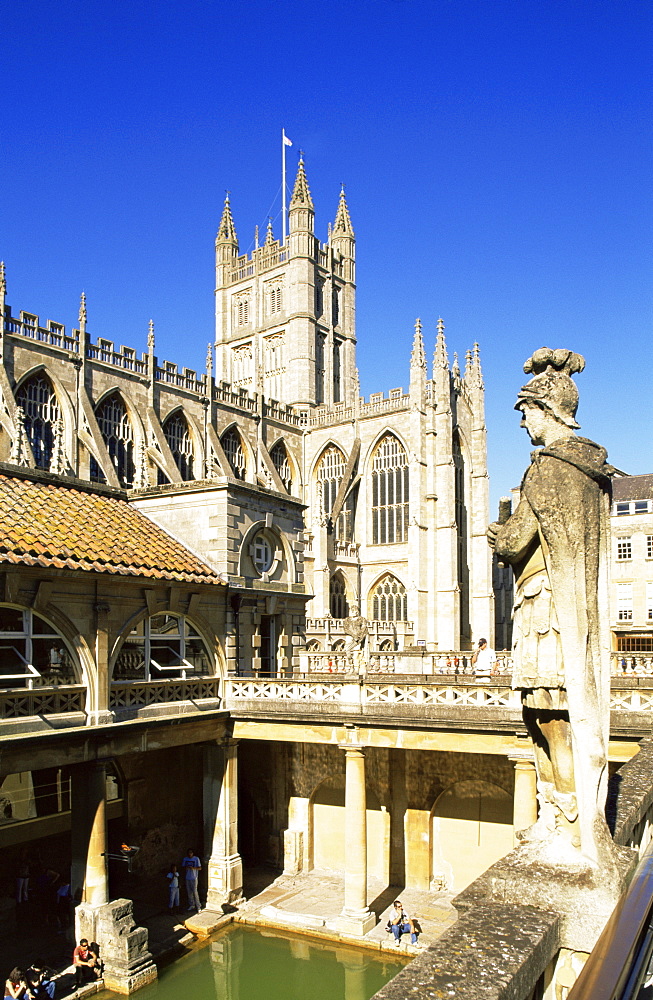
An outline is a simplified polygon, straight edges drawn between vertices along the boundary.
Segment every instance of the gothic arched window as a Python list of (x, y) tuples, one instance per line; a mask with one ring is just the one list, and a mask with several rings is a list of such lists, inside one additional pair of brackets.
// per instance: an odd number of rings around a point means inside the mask
[(405, 588), (396, 577), (387, 573), (377, 584), (370, 594), (369, 611), (371, 619), (379, 621), (407, 621), (407, 594)]
[(63, 680), (68, 683), (75, 683), (79, 670), (76, 659), (71, 653), (65, 640), (53, 626), (30, 609), (1, 605), (0, 610), (0, 629), (3, 651), (0, 667), (0, 687), (26, 688)]
[[(335, 503), (346, 468), (346, 463), (344, 455), (336, 446), (332, 445), (325, 450), (317, 470), (317, 478), (320, 497), (320, 514), (324, 517), (329, 517)], [(353, 537), (355, 512), (355, 495), (353, 490), (346, 500), (335, 527), (337, 539), (341, 541), (351, 541)]]
[(270, 451), (270, 456), (277, 472), (286, 490), (291, 494), (292, 488), (292, 476), (286, 449), (284, 443), (280, 439)]
[(181, 414), (177, 413), (167, 419), (163, 427), (164, 433), (183, 480), (189, 481), (194, 479), (193, 468), (193, 445), (187, 421)]
[[(106, 399), (96, 410), (96, 420), (121, 486), (132, 487), (135, 471), (133, 458), (134, 448), (133, 429), (124, 403), (120, 395), (116, 392)], [(98, 481), (104, 478), (93, 458), (91, 464), (91, 479)]]
[(240, 436), (235, 428), (231, 427), (221, 438), (221, 443), (234, 475), (237, 479), (244, 480), (246, 472), (246, 462), (241, 440)]
[(16, 394), (16, 401), (23, 411), (25, 419), (25, 429), (30, 442), (37, 467), (49, 470), (55, 437), (55, 427), (61, 415), (60, 408), (52, 384), (47, 376), (41, 373), (34, 375), (22, 383)]
[(382, 544), (407, 541), (409, 504), (409, 470), (406, 452), (399, 440), (393, 434), (386, 434), (375, 449), (372, 468), (372, 544)]
[(343, 619), (349, 616), (349, 612), (345, 584), (341, 575), (337, 573), (331, 577), (330, 584), (330, 614), (333, 619)]

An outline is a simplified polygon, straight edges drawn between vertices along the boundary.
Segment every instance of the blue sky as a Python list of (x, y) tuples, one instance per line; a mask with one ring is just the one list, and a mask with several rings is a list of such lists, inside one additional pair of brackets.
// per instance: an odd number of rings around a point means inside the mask
[(0, 137), (0, 259), (6, 260), (9, 303), (73, 327), (81, 292), (88, 296), (89, 332), (144, 351), (149, 318), (155, 320), (157, 356), (201, 371), (213, 329), (213, 243), (225, 193), (229, 189), (242, 251), (271, 212), (280, 235), (280, 127), (295, 142), (287, 160), (294, 172), (297, 148), (303, 149), (321, 239), (335, 214), (340, 184), (344, 181), (357, 241), (357, 330), (362, 393), (406, 386), (414, 320), (420, 315), (430, 356), (438, 317), (443, 316), (450, 353), (480, 342), (485, 381), (492, 501), (518, 482), (531, 448), (512, 408), (525, 360), (539, 346), (570, 347), (586, 356), (587, 368), (579, 377), (581, 432), (606, 445), (613, 463), (631, 474), (652, 471), (651, 414), (653, 11), (651, 0), (431, 0), (216, 2), (24, 0), (3, 5)]

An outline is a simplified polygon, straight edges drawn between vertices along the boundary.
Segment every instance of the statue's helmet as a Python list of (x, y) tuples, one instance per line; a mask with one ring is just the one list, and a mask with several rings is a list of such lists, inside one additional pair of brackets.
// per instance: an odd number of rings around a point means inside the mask
[(534, 377), (524, 385), (518, 394), (514, 409), (521, 409), (525, 403), (529, 402), (548, 410), (558, 421), (571, 428), (577, 429), (580, 425), (575, 420), (579, 397), (576, 385), (570, 376), (574, 373), (583, 370), (585, 363), (583, 357), (565, 349), (552, 350), (548, 348), (541, 348), (524, 365), (525, 373), (535, 372)]

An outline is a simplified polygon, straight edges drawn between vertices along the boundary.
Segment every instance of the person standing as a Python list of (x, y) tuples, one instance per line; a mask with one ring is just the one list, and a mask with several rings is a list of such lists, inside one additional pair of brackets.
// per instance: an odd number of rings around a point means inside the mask
[(479, 640), (478, 647), (472, 657), (472, 663), (477, 679), (483, 682), (489, 682), (491, 675), (496, 672), (496, 655), (494, 651), (488, 644), (485, 638)]
[(169, 871), (167, 875), (169, 891), (168, 906), (169, 912), (172, 914), (175, 910), (179, 908), (180, 901), (179, 896), (179, 875), (177, 865), (173, 863), (169, 867)]
[(182, 861), (182, 867), (185, 871), (185, 877), (186, 889), (188, 900), (188, 912), (201, 910), (201, 907), (198, 892), (198, 877), (201, 866), (201, 862), (192, 849), (188, 849), (187, 854)]

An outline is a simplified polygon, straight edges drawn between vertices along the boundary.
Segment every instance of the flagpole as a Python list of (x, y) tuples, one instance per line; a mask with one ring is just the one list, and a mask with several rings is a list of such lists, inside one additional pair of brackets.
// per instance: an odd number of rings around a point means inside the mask
[(282, 127), (282, 232), (283, 236), (282, 241), (282, 247), (286, 242), (286, 159), (285, 154), (286, 144), (285, 129)]

